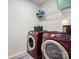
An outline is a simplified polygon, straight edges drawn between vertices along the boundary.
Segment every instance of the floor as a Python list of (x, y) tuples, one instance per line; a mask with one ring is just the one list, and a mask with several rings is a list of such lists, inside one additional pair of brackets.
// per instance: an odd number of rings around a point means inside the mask
[(26, 54), (28, 55), (19, 56), (12, 58), (9, 59), (33, 59), (30, 55)]
[(26, 56), (21, 56), (15, 58), (17, 59), (34, 59), (29, 55), (24, 55)]
[(17, 59), (32, 59), (28, 56), (24, 56), (16, 58)]

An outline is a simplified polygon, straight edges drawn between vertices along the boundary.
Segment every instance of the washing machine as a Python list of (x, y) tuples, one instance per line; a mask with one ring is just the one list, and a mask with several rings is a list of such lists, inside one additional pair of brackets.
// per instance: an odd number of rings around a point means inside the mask
[(28, 34), (27, 38), (28, 36), (27, 43), (27, 51), (30, 56), (34, 59), (42, 59), (42, 54), (41, 50), (42, 38), (43, 31), (30, 31), (29, 30)]
[(47, 32), (43, 34), (43, 41), (41, 42), (43, 42), (41, 46), (42, 54), (42, 59), (71, 59), (71, 35), (63, 32), (64, 33), (61, 32), (53, 31), (51, 32)]

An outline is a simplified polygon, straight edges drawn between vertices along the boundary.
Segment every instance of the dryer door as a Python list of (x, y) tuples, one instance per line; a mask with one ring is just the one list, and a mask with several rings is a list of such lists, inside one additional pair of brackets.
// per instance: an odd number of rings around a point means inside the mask
[(35, 47), (35, 40), (33, 36), (29, 35), (28, 38), (27, 44), (28, 48), (29, 51), (34, 49)]
[(67, 52), (63, 46), (57, 42), (53, 40), (48, 40), (44, 41), (41, 47), (43, 55), (44, 55), (46, 59), (69, 59), (68, 53)]

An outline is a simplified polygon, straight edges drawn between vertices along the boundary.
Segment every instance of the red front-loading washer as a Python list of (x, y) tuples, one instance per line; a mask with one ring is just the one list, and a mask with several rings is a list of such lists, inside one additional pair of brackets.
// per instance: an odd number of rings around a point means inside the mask
[(53, 31), (51, 32), (47, 32), (43, 34), (43, 41), (41, 42), (43, 42), (41, 47), (42, 53), (42, 59), (71, 59), (71, 35), (70, 34), (59, 32)]
[(27, 52), (30, 53), (28, 54), (34, 58), (32, 59), (42, 59), (42, 53), (41, 49), (42, 39), (42, 35), (44, 31), (29, 31), (28, 34), (27, 38), (28, 36), (27, 43)]

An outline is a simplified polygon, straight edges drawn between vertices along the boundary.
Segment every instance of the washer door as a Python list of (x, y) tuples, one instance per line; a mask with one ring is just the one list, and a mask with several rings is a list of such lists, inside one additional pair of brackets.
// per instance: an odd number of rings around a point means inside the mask
[(46, 59), (69, 59), (68, 53), (67, 52), (63, 46), (57, 42), (53, 40), (48, 40), (44, 41), (41, 47), (43, 55), (44, 55)]
[(35, 47), (35, 41), (34, 37), (30, 35), (29, 37), (28, 35), (28, 42), (27, 40), (28, 45), (27, 43), (28, 46), (28, 49), (29, 51), (34, 49)]

